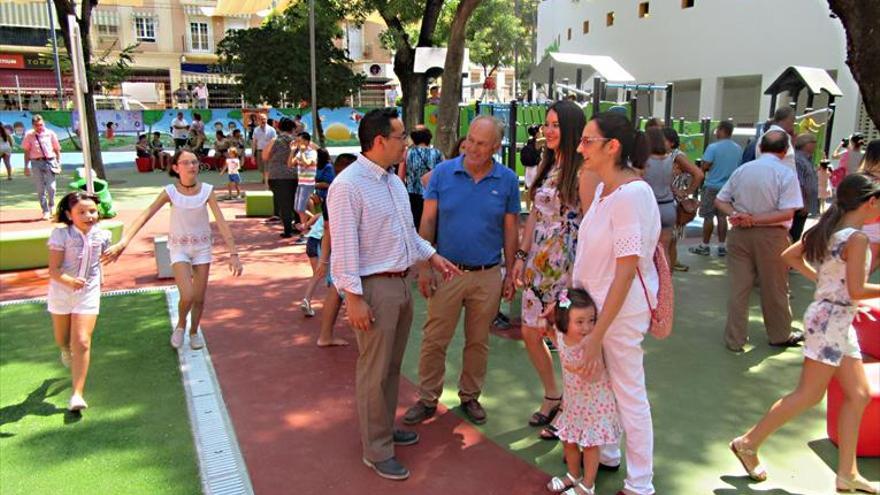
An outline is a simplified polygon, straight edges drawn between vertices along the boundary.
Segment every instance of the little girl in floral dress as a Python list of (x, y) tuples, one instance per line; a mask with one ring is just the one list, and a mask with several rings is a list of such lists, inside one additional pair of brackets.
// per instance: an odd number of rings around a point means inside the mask
[(557, 303), (555, 344), (558, 348), (563, 368), (564, 406), (554, 422), (558, 437), (563, 443), (566, 462), (568, 470), (564, 477), (555, 477), (546, 485), (549, 491), (566, 495), (593, 495), (599, 460), (599, 445), (618, 443), (622, 430), (608, 372), (604, 367), (593, 377), (583, 375), (584, 360), (582, 344), (593, 329), (597, 315), (596, 305), (588, 293), (580, 289), (568, 289), (561, 292)]

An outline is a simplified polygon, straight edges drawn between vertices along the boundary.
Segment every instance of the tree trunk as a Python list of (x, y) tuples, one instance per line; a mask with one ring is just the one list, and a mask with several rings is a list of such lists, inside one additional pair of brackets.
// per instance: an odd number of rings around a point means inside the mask
[(462, 86), (461, 74), (463, 61), (466, 30), (468, 19), (482, 0), (462, 0), (459, 4), (450, 31), (450, 36), (447, 46), (447, 52), (444, 67), (444, 85), (441, 97), (438, 119), (436, 142), (436, 147), (446, 156), (451, 155), (457, 139), (459, 109), (458, 104), (461, 98)]
[[(380, 13), (391, 31), (395, 31), (396, 49), (394, 61), (394, 71), (401, 85), (401, 94), (404, 112), (403, 119), (406, 130), (411, 130), (424, 122), (424, 109), (426, 97), (426, 74), (414, 74), (415, 47), (411, 46), (408, 36), (399, 17), (393, 17), (383, 13), (381, 8)], [(433, 46), (433, 35), (441, 10), (444, 0), (427, 0), (416, 47), (428, 47)]]
[[(97, 4), (97, 0), (87, 0), (82, 6), (82, 17), (77, 20), (82, 40), (82, 47), (84, 62), (87, 69), (85, 76), (90, 91), (83, 95), (85, 108), (80, 114), (80, 140), (82, 136), (82, 131), (84, 124), (88, 130), (90, 137), (89, 141), (92, 169), (99, 178), (106, 179), (106, 175), (103, 164), (93, 96), (95, 90), (95, 86), (89, 73), (89, 68), (91, 61), (91, 45), (89, 35), (91, 24), (91, 11)], [(74, 5), (68, 0), (54, 0), (56, 13), (68, 54), (72, 54), (70, 32), (67, 15), (76, 15)]]
[(840, 20), (846, 32), (847, 44), (847, 63), (855, 80), (858, 85), (868, 114), (876, 127), (880, 128), (880, 42), (880, 26), (877, 21), (880, 17), (880, 2), (876, 1), (842, 0), (829, 0), (829, 4), (832, 11)]

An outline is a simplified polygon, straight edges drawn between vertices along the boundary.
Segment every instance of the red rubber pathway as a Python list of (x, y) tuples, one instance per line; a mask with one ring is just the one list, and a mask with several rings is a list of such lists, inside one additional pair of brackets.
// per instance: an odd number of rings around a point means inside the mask
[[(354, 368), (357, 354), (353, 336), (341, 317), (336, 334), (352, 342), (349, 347), (324, 349), (314, 346), (321, 317), (305, 319), (298, 308), (310, 270), (304, 249), (278, 237), (278, 226), (265, 226), (260, 219), (245, 218), (242, 204), (221, 204), (240, 247), (246, 272), (238, 279), (228, 276), (225, 247), (215, 228), (215, 258), (202, 326), (256, 494), (362, 493), (367, 494), (526, 494), (541, 492), (548, 475), (494, 444), (469, 424), (441, 409), (435, 419), (415, 429), (422, 435), (420, 444), (397, 449), (398, 456), (413, 474), (404, 483), (382, 480), (362, 464), (354, 396)], [(152, 236), (166, 232), (169, 210), (165, 209), (147, 225), (119, 262), (106, 268), (104, 290), (173, 284), (173, 280), (158, 280), (152, 253)], [(44, 270), (0, 273), (0, 300), (45, 296), (48, 273)], [(45, 222), (34, 222), (32, 211), (8, 210), (0, 212), (0, 230), (18, 230), (47, 227)], [(418, 398), (414, 386), (403, 379), (397, 417)], [(141, 212), (121, 209), (119, 219), (129, 224)], [(318, 308), (324, 293), (321, 288), (314, 299)]]

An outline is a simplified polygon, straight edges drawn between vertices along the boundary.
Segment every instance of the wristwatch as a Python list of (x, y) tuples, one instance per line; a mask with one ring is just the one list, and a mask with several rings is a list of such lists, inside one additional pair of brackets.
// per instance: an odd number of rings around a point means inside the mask
[(521, 260), (525, 261), (527, 259), (528, 253), (522, 249), (518, 249), (515, 253), (515, 259)]

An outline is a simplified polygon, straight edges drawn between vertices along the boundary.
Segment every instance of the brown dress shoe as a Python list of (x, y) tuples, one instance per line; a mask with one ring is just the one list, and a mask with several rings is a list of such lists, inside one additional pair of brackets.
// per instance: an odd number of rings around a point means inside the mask
[(477, 399), (472, 399), (461, 403), (461, 407), (464, 412), (471, 422), (478, 425), (486, 423), (487, 416), (485, 411)]

